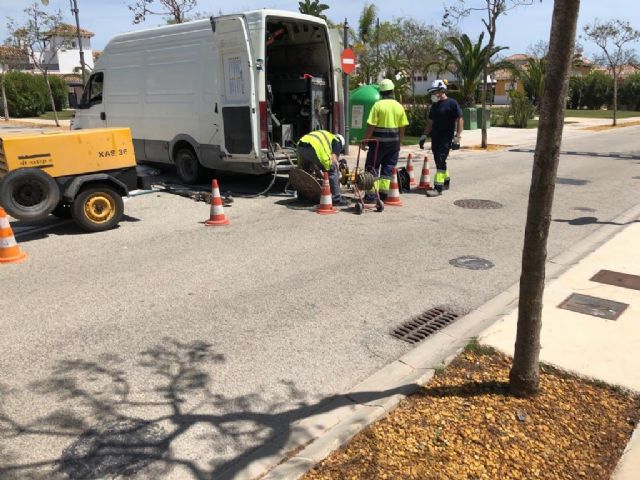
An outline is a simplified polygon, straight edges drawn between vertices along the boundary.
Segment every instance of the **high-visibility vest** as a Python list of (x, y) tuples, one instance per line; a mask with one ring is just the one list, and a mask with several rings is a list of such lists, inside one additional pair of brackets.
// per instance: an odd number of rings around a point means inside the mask
[(327, 171), (330, 169), (331, 165), (332, 145), (334, 140), (337, 140), (337, 137), (328, 131), (320, 130), (313, 131), (305, 135), (299, 140), (299, 144), (304, 143), (310, 145), (314, 150), (318, 159)]

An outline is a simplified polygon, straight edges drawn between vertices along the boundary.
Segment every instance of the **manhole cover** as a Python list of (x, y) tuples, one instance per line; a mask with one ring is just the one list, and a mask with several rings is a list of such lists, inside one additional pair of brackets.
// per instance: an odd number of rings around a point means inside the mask
[(597, 210), (593, 208), (587, 207), (574, 207), (573, 210), (585, 212), (596, 212)]
[(640, 290), (640, 276), (607, 270), (601, 270), (590, 279), (592, 281), (629, 289)]
[(454, 313), (448, 312), (439, 308), (433, 308), (420, 315), (413, 318), (394, 329), (390, 334), (394, 337), (412, 344), (416, 344), (436, 332), (458, 319), (458, 315)]
[(455, 200), (454, 205), (464, 208), (471, 209), (498, 209), (503, 207), (503, 205), (497, 202), (488, 200), (476, 199), (465, 199), (461, 200)]
[(479, 257), (473, 256), (462, 256), (451, 260), (448, 262), (452, 265), (459, 268), (463, 268), (473, 270), (486, 270), (490, 269), (494, 267), (494, 263), (488, 260)]
[(559, 184), (569, 185), (582, 186), (587, 184), (591, 182), (587, 180), (576, 179), (570, 178), (557, 177), (556, 179), (556, 183)]
[(64, 473), (72, 480), (84, 480), (109, 477), (110, 478), (132, 476), (156, 460), (162, 458), (167, 448), (166, 441), (167, 436), (165, 430), (160, 426), (154, 423), (139, 419), (124, 419), (104, 423), (85, 432), (71, 445), (64, 451), (59, 462), (59, 470)]
[(617, 320), (621, 314), (625, 311), (629, 304), (622, 303), (596, 297), (574, 293), (562, 302), (558, 307), (564, 309), (605, 319), (612, 320)]

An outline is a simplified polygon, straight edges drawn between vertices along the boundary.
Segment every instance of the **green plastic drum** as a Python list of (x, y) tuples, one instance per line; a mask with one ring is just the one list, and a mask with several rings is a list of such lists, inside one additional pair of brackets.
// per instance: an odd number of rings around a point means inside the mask
[(349, 124), (350, 130), (349, 134), (351, 143), (356, 143), (362, 139), (367, 127), (367, 121), (370, 111), (373, 106), (380, 98), (379, 90), (377, 85), (364, 85), (350, 92), (349, 111), (350, 122)]

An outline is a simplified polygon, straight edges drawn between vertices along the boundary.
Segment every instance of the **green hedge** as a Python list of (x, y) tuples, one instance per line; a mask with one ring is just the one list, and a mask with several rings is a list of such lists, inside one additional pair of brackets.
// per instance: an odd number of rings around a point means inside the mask
[[(47, 87), (44, 79), (41, 75), (37, 75), (21, 72), (9, 72), (4, 75), (5, 88), (7, 96), (7, 100), (10, 116), (16, 118), (32, 117), (40, 115), (51, 110)], [(57, 111), (67, 107), (68, 103), (68, 88), (65, 81), (61, 77), (50, 76), (49, 79)]]
[(406, 112), (409, 123), (405, 130), (405, 134), (409, 136), (421, 136), (424, 132), (426, 126), (429, 109), (429, 105), (423, 105), (417, 104), (407, 108)]
[(618, 92), (619, 97), (618, 100), (618, 105), (622, 105), (631, 110), (640, 110), (640, 73), (634, 73), (625, 78), (623, 82), (620, 84)]

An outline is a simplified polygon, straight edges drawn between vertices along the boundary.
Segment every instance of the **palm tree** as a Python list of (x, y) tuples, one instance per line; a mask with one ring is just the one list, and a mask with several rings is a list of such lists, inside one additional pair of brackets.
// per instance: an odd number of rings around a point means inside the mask
[[(465, 33), (460, 37), (447, 37), (452, 48), (440, 48), (440, 54), (444, 57), (443, 61), (442, 70), (453, 72), (461, 83), (461, 95), (462, 107), (470, 107), (475, 105), (475, 98), (478, 87), (481, 82), (486, 59), (490, 59), (499, 52), (509, 47), (494, 46), (490, 51), (488, 46), (482, 46), (484, 35), (483, 31), (475, 44)], [(487, 74), (512, 66), (511, 62), (500, 61), (490, 64), (487, 70)]]
[(546, 71), (546, 58), (536, 58), (530, 57), (526, 66), (522, 68), (517, 68), (513, 70), (514, 76), (523, 82), (524, 87), (528, 95), (536, 106), (539, 108), (539, 103), (542, 97), (544, 90), (544, 79)]
[(356, 52), (358, 60), (358, 71), (353, 78), (354, 84), (363, 83), (367, 84), (374, 80), (378, 72), (378, 66), (376, 63), (376, 57), (374, 49), (379, 42), (376, 33), (377, 7), (373, 4), (365, 4), (359, 18), (357, 34), (350, 30), (355, 52)]
[(325, 15), (322, 12), (329, 9), (329, 5), (319, 3), (319, 0), (305, 0), (299, 2), (299, 9), (300, 13), (306, 14), (314, 16), (319, 17), (325, 20), (327, 19)]

